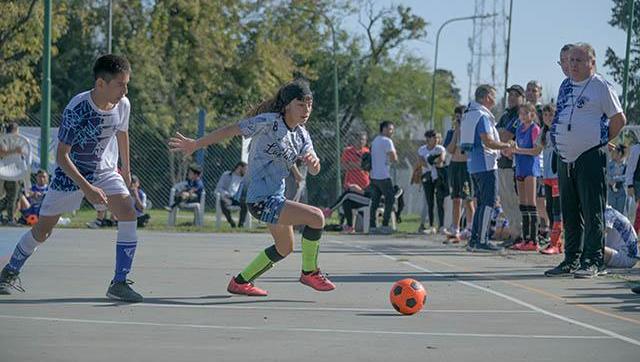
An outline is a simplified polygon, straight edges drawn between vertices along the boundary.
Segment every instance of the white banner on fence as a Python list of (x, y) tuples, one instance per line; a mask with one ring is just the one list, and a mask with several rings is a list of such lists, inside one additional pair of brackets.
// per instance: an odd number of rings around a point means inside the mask
[[(32, 147), (32, 161), (31, 168), (32, 173), (37, 172), (40, 168), (41, 163), (40, 160), (40, 145), (41, 127), (20, 127), (19, 132), (24, 136), (29, 139)], [(49, 153), (49, 164), (48, 170), (49, 174), (52, 174), (56, 166), (56, 153), (58, 142), (58, 128), (50, 128)]]

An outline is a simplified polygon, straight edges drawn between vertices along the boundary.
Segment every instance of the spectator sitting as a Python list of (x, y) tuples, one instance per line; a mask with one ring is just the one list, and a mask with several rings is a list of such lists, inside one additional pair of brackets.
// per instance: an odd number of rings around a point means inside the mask
[(198, 203), (204, 190), (204, 184), (201, 179), (202, 169), (198, 164), (193, 164), (189, 166), (185, 188), (178, 192), (175, 197), (173, 204), (164, 208), (168, 211), (172, 211), (176, 207), (182, 204), (194, 203)]
[(19, 220), (19, 223), (26, 224), (33, 224), (32, 220), (35, 215), (36, 218), (39, 214), (40, 207), (45, 194), (48, 190), (49, 176), (45, 170), (39, 170), (36, 175), (36, 184), (32, 184), (30, 191), (27, 191), (26, 194), (21, 196), (20, 203), (20, 211), (22, 215)]
[(144, 212), (147, 207), (147, 198), (146, 193), (142, 190), (140, 180), (136, 175), (131, 175), (131, 182), (129, 190), (132, 198), (132, 202), (136, 213), (137, 221), (137, 226), (141, 228), (146, 226), (150, 219), (150, 215)]
[(239, 221), (237, 226), (244, 227), (244, 223), (247, 215), (247, 206), (245, 201), (241, 196), (241, 186), (245, 173), (246, 173), (247, 163), (240, 161), (234, 167), (232, 171), (225, 171), (221, 176), (216, 186), (215, 191), (220, 194), (220, 204), (222, 212), (232, 228), (236, 228), (236, 224), (231, 216), (230, 206), (240, 206), (240, 212)]
[(638, 245), (637, 235), (628, 219), (623, 215), (607, 204), (604, 212), (606, 231), (604, 257), (606, 266), (616, 268), (633, 268), (637, 263), (640, 256), (640, 252)]

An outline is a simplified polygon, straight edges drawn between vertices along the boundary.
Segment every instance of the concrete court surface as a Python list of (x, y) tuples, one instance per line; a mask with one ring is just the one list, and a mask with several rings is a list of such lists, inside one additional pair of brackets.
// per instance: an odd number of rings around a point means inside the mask
[[(559, 259), (549, 259), (546, 265), (501, 256), (470, 254), (457, 247), (446, 246), (428, 237), (403, 238), (331, 235), (323, 237), (319, 264), (337, 285), (335, 292), (316, 292), (298, 282), (300, 267), (299, 242), (295, 252), (258, 280), (257, 284), (271, 292), (267, 298), (232, 296), (226, 292), (227, 281), (271, 242), (267, 234), (185, 234), (142, 231), (132, 275), (134, 287), (146, 297), (145, 304), (114, 303), (103, 296), (112, 275), (115, 231), (60, 230), (29, 260), (21, 275), (26, 293), (0, 297), (0, 361), (408, 361), (640, 361), (640, 297), (631, 293), (625, 282), (612, 276), (586, 280), (544, 278), (541, 272)], [(387, 302), (391, 283), (407, 276), (421, 281), (429, 292), (426, 309), (414, 316), (399, 316)], [(19, 235), (27, 229), (0, 228), (0, 254), (5, 260)]]

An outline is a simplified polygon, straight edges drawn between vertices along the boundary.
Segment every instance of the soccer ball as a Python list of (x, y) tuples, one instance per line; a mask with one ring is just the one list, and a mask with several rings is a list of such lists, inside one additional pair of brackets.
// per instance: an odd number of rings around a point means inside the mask
[(426, 291), (421, 283), (413, 279), (407, 278), (396, 282), (392, 287), (390, 293), (390, 301), (395, 310), (405, 315), (411, 315), (420, 311), (426, 302)]
[(31, 214), (26, 217), (26, 224), (31, 226), (35, 225), (38, 221), (38, 216), (39, 215)]

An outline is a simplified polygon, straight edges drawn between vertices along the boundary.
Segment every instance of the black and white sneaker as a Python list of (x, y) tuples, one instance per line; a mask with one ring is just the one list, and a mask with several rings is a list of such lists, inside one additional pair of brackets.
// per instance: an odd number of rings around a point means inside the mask
[(503, 252), (504, 248), (501, 247), (496, 245), (489, 241), (488, 241), (484, 243), (477, 243), (473, 249), (472, 251), (475, 252), (483, 252), (487, 253), (489, 252), (496, 253)]
[(597, 276), (598, 274), (598, 268), (595, 264), (591, 263), (586, 263), (582, 265), (581, 265), (579, 269), (575, 271), (574, 276), (574, 278), (583, 279), (590, 279)]
[(573, 277), (575, 272), (577, 268), (572, 264), (563, 261), (557, 266), (544, 272), (545, 277)]
[(142, 302), (143, 298), (140, 294), (135, 291), (129, 286), (135, 282), (128, 280), (117, 282), (112, 281), (107, 291), (106, 296), (112, 299), (128, 302), (135, 303)]
[(0, 274), (0, 295), (8, 295), (12, 294), (12, 289), (21, 292), (25, 292), (25, 291), (21, 284), (21, 281), (19, 277), (19, 272), (14, 272), (7, 270), (5, 267)]

